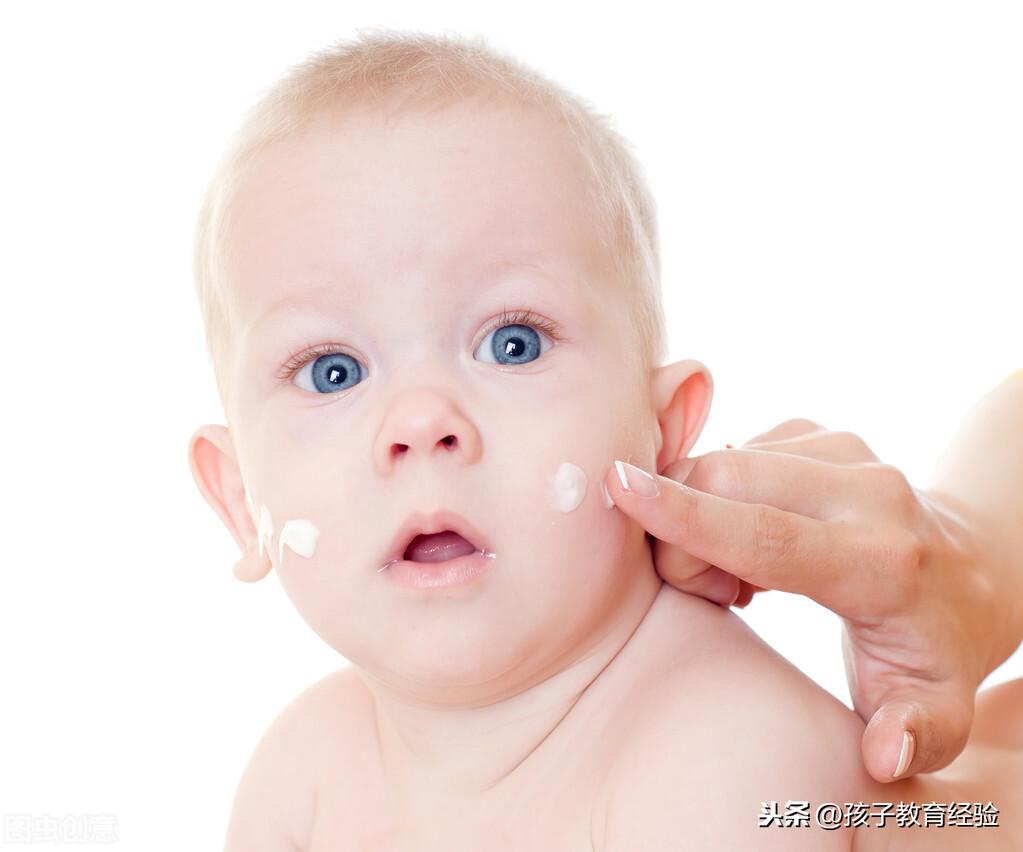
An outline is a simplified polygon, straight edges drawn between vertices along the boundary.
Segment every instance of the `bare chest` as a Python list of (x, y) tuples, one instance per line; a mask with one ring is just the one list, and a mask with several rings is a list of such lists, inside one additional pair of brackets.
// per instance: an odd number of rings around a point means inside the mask
[(536, 767), (508, 786), (488, 791), (477, 799), (445, 803), (410, 800), (376, 782), (351, 785), (347, 782), (322, 786), (318, 792), (308, 852), (478, 852), (482, 849), (499, 849), (505, 852), (529, 852), (555, 849), (567, 852), (592, 852), (594, 846), (594, 823), (599, 786), (597, 777), (585, 778), (563, 766)]

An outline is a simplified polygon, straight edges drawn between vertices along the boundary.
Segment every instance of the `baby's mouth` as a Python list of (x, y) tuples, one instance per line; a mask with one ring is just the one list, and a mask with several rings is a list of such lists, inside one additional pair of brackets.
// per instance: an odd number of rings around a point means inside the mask
[(428, 534), (418, 534), (412, 539), (403, 555), (404, 560), (417, 562), (432, 563), (445, 561), (469, 554), (480, 549), (456, 532), (450, 530), (446, 530), (438, 533)]

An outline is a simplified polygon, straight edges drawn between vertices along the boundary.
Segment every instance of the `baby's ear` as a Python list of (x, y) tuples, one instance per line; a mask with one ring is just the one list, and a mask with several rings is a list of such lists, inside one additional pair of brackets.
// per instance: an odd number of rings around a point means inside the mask
[(713, 393), (713, 380), (709, 371), (701, 362), (688, 359), (655, 368), (651, 376), (651, 400), (656, 412), (661, 434), (661, 442), (656, 461), (658, 473), (677, 460), (686, 457), (699, 436), (707, 418)]
[(223, 425), (208, 424), (199, 428), (190, 438), (188, 448), (188, 461), (195, 481), (206, 502), (210, 505), (227, 528), (242, 552), (242, 556), (234, 565), (234, 574), (238, 579), (248, 582), (259, 580), (269, 572), (271, 566), (269, 550), (259, 553), (255, 523), (246, 505), (245, 488), (229, 431)]

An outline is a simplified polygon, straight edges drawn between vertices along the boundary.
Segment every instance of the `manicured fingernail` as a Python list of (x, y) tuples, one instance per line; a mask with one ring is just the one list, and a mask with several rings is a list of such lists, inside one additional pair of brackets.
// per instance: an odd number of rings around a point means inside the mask
[(616, 508), (613, 500), (608, 491), (604, 480), (602, 479), (600, 484), (600, 488), (603, 502), (608, 509)]
[(908, 730), (904, 730), (902, 744), (897, 766), (891, 778), (899, 778), (908, 768), (913, 758), (915, 750), (915, 738), (912, 732)]
[(626, 462), (615, 460), (615, 466), (623, 489), (642, 497), (656, 497), (660, 492), (659, 484), (650, 474)]

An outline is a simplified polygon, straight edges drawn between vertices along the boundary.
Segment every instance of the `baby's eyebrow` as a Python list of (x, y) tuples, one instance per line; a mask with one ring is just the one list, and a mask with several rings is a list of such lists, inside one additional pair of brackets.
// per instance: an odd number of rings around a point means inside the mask
[[(479, 294), (481, 282), (486, 282), (488, 291), (509, 289), (507, 300), (510, 307), (517, 307), (511, 303), (519, 299), (532, 300), (541, 295), (552, 301), (563, 301), (562, 297), (569, 298), (568, 274), (545, 257), (532, 255), (527, 258), (517, 258), (491, 262), (480, 266), (479, 273), (467, 276), (466, 281)], [(350, 297), (342, 299), (337, 284), (304, 285), (298, 292), (292, 291), (272, 303), (249, 323), (243, 333), (244, 338), (254, 337), (268, 324), (282, 313), (303, 314), (320, 317), (329, 314), (339, 317), (352, 315), (353, 307)], [(534, 286), (528, 287), (529, 295), (512, 295), (512, 289), (517, 282), (537, 282), (541, 283), (539, 289)]]
[(244, 331), (244, 335), (252, 335), (283, 313), (297, 314), (302, 313), (321, 316), (325, 313), (331, 313), (339, 316), (343, 313), (351, 314), (351, 307), (345, 309), (339, 302), (338, 287), (321, 285), (302, 288), (299, 293), (292, 293), (274, 302), (249, 323)]
[(326, 310), (340, 312), (340, 307), (337, 303), (337, 287), (322, 285), (305, 288), (297, 293), (291, 293), (275, 301), (256, 317), (249, 325), (249, 329), (253, 330), (269, 321), (276, 315), (287, 310), (322, 313)]

